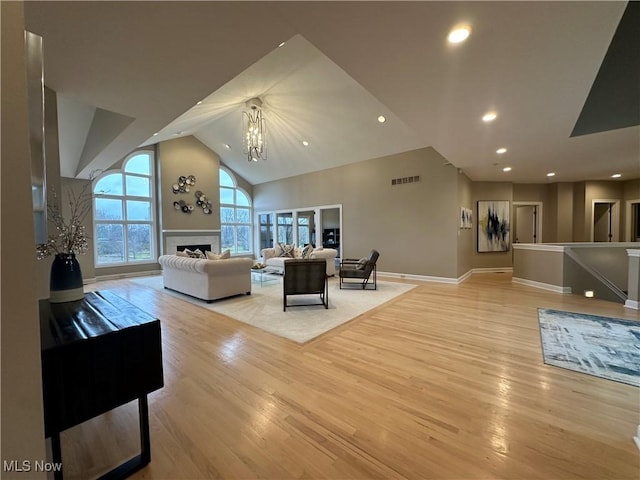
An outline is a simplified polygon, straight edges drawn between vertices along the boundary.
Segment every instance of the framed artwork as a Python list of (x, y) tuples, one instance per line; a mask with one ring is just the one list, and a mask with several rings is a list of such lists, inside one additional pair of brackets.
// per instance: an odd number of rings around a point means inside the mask
[(509, 201), (478, 201), (477, 206), (477, 249), (479, 253), (486, 252), (504, 252), (509, 250), (510, 242), (510, 224)]
[(461, 207), (460, 212), (460, 228), (463, 229), (468, 229), (472, 228), (472, 210), (464, 207)]

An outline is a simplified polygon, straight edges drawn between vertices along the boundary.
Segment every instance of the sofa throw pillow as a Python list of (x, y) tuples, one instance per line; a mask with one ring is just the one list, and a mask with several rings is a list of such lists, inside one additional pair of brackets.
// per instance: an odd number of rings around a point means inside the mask
[(368, 258), (364, 257), (360, 259), (359, 259), (357, 264), (356, 267), (357, 270), (361, 270), (365, 268), (365, 267), (368, 262)]
[(315, 250), (311, 244), (307, 244), (302, 250), (301, 258), (305, 259), (310, 258), (311, 253)]
[(189, 257), (189, 256), (186, 252), (182, 251), (177, 251), (176, 254), (176, 256), (183, 257)]
[(229, 249), (227, 249), (219, 254), (218, 254), (208, 251), (206, 253), (206, 258), (209, 260), (220, 260), (227, 259), (231, 258)]
[(202, 259), (206, 258), (204, 253), (199, 249), (197, 249), (194, 251), (188, 250), (190, 249), (185, 249), (184, 251), (189, 257)]
[(295, 245), (292, 244), (290, 245), (279, 242), (278, 241), (278, 245), (281, 251), (280, 255), (277, 256), (281, 257), (294, 258), (294, 255)]

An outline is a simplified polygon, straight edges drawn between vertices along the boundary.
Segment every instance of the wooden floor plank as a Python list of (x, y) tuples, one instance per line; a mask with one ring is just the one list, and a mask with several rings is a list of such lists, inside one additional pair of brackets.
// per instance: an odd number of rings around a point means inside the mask
[[(476, 479), (480, 478), (573, 479), (640, 479), (640, 453), (631, 439), (640, 423), (640, 388), (543, 364), (537, 308), (549, 308), (617, 317), (640, 322), (638, 312), (613, 303), (571, 295), (562, 295), (512, 283), (509, 274), (476, 274), (460, 285), (413, 282), (419, 287), (305, 344), (300, 345), (128, 280), (102, 282), (95, 288), (112, 290), (162, 320), (165, 387), (150, 395), (152, 464), (132, 477), (155, 479), (207, 478), (326, 479)], [(129, 405), (63, 433), (62, 442), (67, 478), (91, 478), (107, 466), (136, 453), (137, 417), (135, 405)]]

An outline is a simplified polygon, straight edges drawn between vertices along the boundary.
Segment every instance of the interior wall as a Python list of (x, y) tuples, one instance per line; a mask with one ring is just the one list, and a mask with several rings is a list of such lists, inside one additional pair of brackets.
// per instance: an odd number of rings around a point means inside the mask
[[(45, 454), (38, 305), (34, 279), (36, 275), (35, 244), (32, 207), (27, 112), (26, 70), (24, 40), (24, 2), (0, 2), (0, 53), (2, 79), (0, 90), (2, 133), (1, 151), (0, 204), (3, 208), (0, 220), (0, 269), (1, 368), (0, 395), (2, 407), (0, 417), (2, 462), (25, 461), (46, 460)], [(30, 478), (45, 478), (45, 473), (32, 471), (26, 475)], [(3, 477), (12, 475), (4, 471)]]
[(628, 241), (632, 240), (626, 237), (627, 231), (631, 226), (627, 224), (627, 220), (632, 221), (631, 216), (632, 212), (627, 212), (627, 201), (636, 200), (640, 200), (640, 179), (636, 179), (624, 182), (622, 186), (623, 190), (623, 201), (621, 203), (620, 222), (621, 220), (621, 240)]
[[(85, 227), (87, 235), (90, 237), (88, 241), (89, 247), (86, 254), (76, 256), (79, 263), (84, 281), (93, 281), (96, 275), (93, 236), (93, 208), (90, 209), (83, 223)], [(76, 179), (61, 177), (61, 200), (62, 214), (65, 219), (70, 219), (70, 208), (68, 203), (69, 193), (78, 196), (84, 191), (86, 195), (92, 193), (92, 181), (84, 179)]]
[[(220, 230), (219, 168), (220, 164), (220, 157), (194, 137), (188, 136), (159, 143), (157, 152), (160, 169), (158, 179), (162, 228), (166, 230)], [(175, 209), (173, 205), (174, 201), (184, 200), (189, 204), (195, 204), (194, 192), (199, 190), (211, 201), (213, 213), (209, 216), (195, 210), (190, 215)], [(188, 193), (174, 194), (172, 190), (172, 184), (177, 183), (179, 176), (195, 175), (196, 183)]]
[[(457, 251), (457, 277), (459, 278), (468, 272), (473, 269), (473, 259), (472, 254), (474, 246), (473, 228), (467, 228), (463, 229), (458, 226)], [(464, 207), (469, 209), (475, 213), (474, 203), (472, 199), (472, 182), (464, 173), (460, 173), (457, 178), (458, 182), (458, 208)], [(472, 216), (472, 225), (476, 223), (477, 219), (474, 213)]]
[(579, 182), (574, 184), (573, 195), (573, 229), (572, 242), (585, 242), (589, 241), (589, 224), (586, 217), (587, 215), (585, 195), (586, 183), (584, 182)]
[[(513, 203), (513, 184), (505, 182), (474, 182), (472, 185), (472, 199), (474, 206), (473, 244), (472, 257), (472, 264), (474, 269), (497, 269), (510, 268), (512, 265), (512, 254), (511, 249), (505, 252), (488, 252), (478, 253), (477, 248), (478, 220), (478, 215), (477, 202), (483, 200), (510, 201), (510, 215), (512, 215)], [(513, 233), (511, 230), (510, 235), (510, 241), (513, 241)]]
[[(456, 169), (446, 165), (446, 160), (432, 148), (425, 148), (262, 184), (254, 186), (254, 206), (257, 211), (268, 211), (319, 205), (342, 204), (341, 249), (345, 258), (361, 258), (373, 248), (380, 250), (379, 271), (452, 278), (457, 278), (457, 237), (459, 212)], [(420, 176), (420, 182), (391, 185), (391, 179)]]
[[(553, 195), (550, 196), (550, 190), (553, 190), (552, 186), (547, 184), (513, 184), (513, 202), (538, 202), (542, 203), (542, 207), (541, 211), (542, 215), (541, 232), (538, 232), (537, 243), (553, 242), (555, 237), (555, 227), (552, 222), (553, 218), (555, 217)], [(512, 208), (511, 214), (514, 231), (516, 218), (515, 213), (515, 207)], [(514, 235), (512, 241), (516, 240)]]
[(573, 242), (573, 232), (574, 218), (573, 214), (574, 208), (574, 184), (570, 183), (556, 183), (557, 190), (557, 194), (555, 198), (556, 202), (556, 217), (555, 221), (556, 229), (556, 236), (548, 241), (554, 243)]

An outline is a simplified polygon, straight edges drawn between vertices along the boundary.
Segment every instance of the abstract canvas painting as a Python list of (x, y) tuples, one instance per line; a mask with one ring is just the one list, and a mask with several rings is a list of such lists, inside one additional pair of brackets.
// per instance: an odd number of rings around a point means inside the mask
[(504, 252), (509, 250), (510, 241), (509, 232), (510, 228), (509, 201), (478, 201), (477, 228), (477, 246), (478, 252)]
[(464, 229), (468, 229), (472, 228), (472, 210), (464, 207), (461, 207), (460, 218), (460, 228)]

